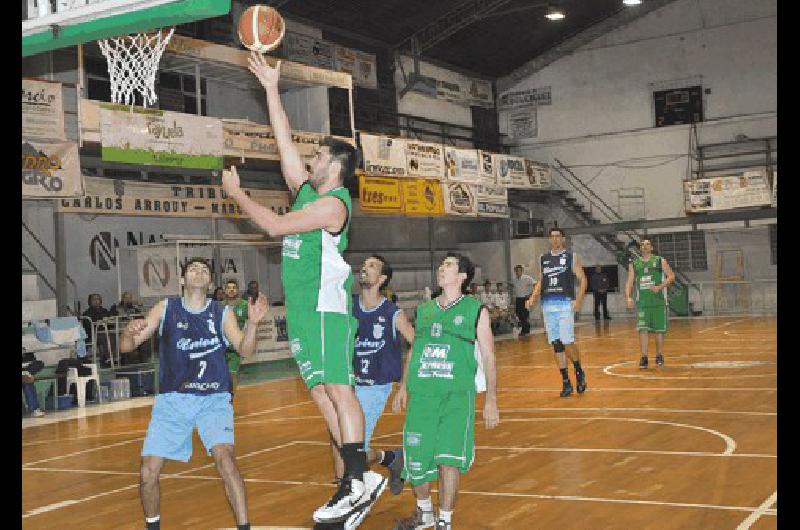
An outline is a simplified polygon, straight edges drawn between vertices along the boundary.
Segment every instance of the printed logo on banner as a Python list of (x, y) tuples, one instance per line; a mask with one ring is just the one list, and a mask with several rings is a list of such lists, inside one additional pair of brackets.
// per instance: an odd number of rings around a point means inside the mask
[(150, 256), (144, 261), (142, 272), (142, 278), (149, 289), (154, 290), (166, 287), (170, 280), (170, 267), (168, 262), (162, 257), (156, 257)]
[(111, 232), (103, 232), (93, 237), (90, 243), (90, 257), (92, 264), (101, 270), (107, 271), (116, 266), (115, 250), (120, 247), (118, 238), (112, 238)]

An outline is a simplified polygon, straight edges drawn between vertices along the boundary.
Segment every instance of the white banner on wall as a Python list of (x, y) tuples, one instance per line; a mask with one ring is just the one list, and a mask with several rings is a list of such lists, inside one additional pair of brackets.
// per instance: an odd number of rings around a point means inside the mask
[(42, 139), (61, 140), (65, 139), (62, 87), (62, 83), (40, 80), (22, 79), (22, 137), (32, 139)]
[(363, 152), (365, 172), (372, 175), (401, 176), (406, 175), (406, 161), (405, 140), (400, 138), (396, 138), (372, 135), (361, 133), (360, 139)]
[(526, 159), (525, 161), (529, 187), (536, 188), (549, 188), (551, 183), (551, 168), (549, 164), (545, 163)]
[(480, 176), (480, 165), (479, 152), (474, 149), (464, 149), (453, 147), (445, 147), (445, 175), (448, 181), (457, 181), (471, 183), (478, 183)]
[(552, 104), (551, 95), (551, 87), (548, 86), (540, 88), (535, 88), (519, 91), (506, 92), (498, 97), (498, 108), (502, 110), (509, 108), (548, 105)]
[(442, 144), (432, 143), (406, 139), (405, 144), (406, 159), (407, 169), (406, 174), (410, 176), (416, 176), (441, 180), (444, 174), (445, 167), (443, 153), (444, 149)]
[(73, 142), (43, 143), (26, 140), (22, 140), (21, 153), (22, 197), (41, 198), (76, 197), (83, 195), (83, 182), (80, 167), (78, 144)]
[(495, 168), (493, 154), (493, 153), (485, 151), (479, 151), (480, 157), (480, 173), (479, 182), (485, 184), (496, 184)]
[(469, 216), (476, 216), (478, 212), (477, 209), (477, 200), (475, 186), (467, 183), (449, 182), (444, 184), (445, 213), (450, 215)]
[(530, 106), (532, 107), (516, 109), (508, 112), (507, 117), (507, 129), (509, 136), (513, 139), (518, 140), (538, 137), (537, 114), (537, 106)]
[(745, 207), (768, 206), (772, 204), (772, 193), (764, 170), (745, 172), (741, 175), (692, 180), (684, 182), (687, 200), (686, 208), (688, 212), (714, 211)]
[(777, 174), (778, 174), (777, 170), (773, 170), (773, 179), (772, 200), (772, 206), (777, 207), (777, 178), (778, 180)]
[(513, 188), (524, 187), (528, 187), (529, 183), (527, 175), (525, 161), (522, 157), (500, 154), (493, 155), (496, 179), (497, 184)]
[(476, 188), (477, 212), (479, 217), (498, 217), (509, 218), (508, 193), (508, 189), (500, 185), (492, 185), (478, 184)]

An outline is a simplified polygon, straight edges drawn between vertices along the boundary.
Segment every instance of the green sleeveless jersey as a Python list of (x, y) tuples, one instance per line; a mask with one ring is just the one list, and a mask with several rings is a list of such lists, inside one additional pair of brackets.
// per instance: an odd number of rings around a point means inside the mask
[(342, 255), (348, 244), (348, 233), (352, 208), (351, 198), (347, 189), (343, 187), (337, 188), (322, 195), (318, 194), (309, 183), (305, 182), (299, 189), (291, 210), (298, 211), (322, 197), (336, 197), (345, 204), (347, 211), (347, 219), (340, 234), (332, 234), (322, 229), (284, 236), (282, 250), (282, 279), (287, 311), (308, 311), (331, 312), (347, 314), (351, 313), (352, 298), (351, 294), (352, 272)]
[(415, 335), (407, 379), (407, 387), (410, 392), (418, 392), (422, 394), (442, 394), (455, 391), (475, 391), (475, 377), (477, 369), (477, 361), (475, 357), (476, 331), (481, 303), (471, 296), (464, 295), (445, 308), (440, 307), (436, 299), (421, 304), (416, 311)]
[(666, 304), (666, 289), (656, 293), (650, 291), (649, 287), (660, 285), (664, 279), (664, 272), (661, 265), (662, 258), (652, 254), (648, 260), (638, 259), (633, 259), (633, 266), (635, 278), (635, 285), (638, 295), (636, 304), (640, 307), (648, 307), (661, 306)]

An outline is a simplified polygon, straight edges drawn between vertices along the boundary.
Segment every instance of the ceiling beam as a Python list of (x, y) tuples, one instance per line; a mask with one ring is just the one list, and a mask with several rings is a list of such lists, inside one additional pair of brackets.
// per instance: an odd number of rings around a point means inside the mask
[(676, 0), (648, 0), (635, 7), (625, 7), (608, 17), (571, 37), (567, 38), (504, 77), (497, 80), (497, 87), (498, 93), (504, 92), (523, 79), (532, 75), (561, 58), (570, 54), (592, 41), (607, 33), (630, 23), (639, 18), (671, 3)]

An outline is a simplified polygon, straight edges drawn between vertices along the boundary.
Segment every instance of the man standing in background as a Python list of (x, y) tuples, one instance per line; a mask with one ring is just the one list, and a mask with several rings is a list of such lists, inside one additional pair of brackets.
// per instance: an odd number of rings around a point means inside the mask
[(610, 320), (607, 305), (607, 294), (610, 282), (608, 277), (603, 271), (601, 266), (597, 265), (591, 279), (591, 289), (593, 293), (594, 303), (594, 314), (595, 320), (600, 320), (600, 306), (602, 303), (603, 313), (604, 320)]
[(533, 290), (534, 280), (531, 276), (524, 274), (522, 265), (517, 265), (514, 269), (515, 274), (514, 285), (515, 311), (520, 323), (521, 327), (520, 337), (530, 334), (529, 310), (526, 306), (526, 301), (530, 296)]

